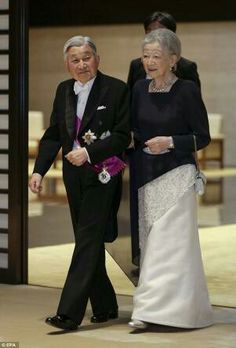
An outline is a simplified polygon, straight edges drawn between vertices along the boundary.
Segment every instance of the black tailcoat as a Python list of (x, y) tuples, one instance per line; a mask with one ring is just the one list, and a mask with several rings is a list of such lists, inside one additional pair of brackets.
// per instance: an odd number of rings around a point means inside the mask
[[(75, 134), (75, 128), (77, 97), (74, 93), (73, 88), (75, 80), (71, 79), (59, 84), (57, 89), (50, 121), (50, 125), (40, 141), (39, 152), (33, 171), (44, 176), (53, 162), (58, 152), (62, 147), (63, 169), (63, 177), (71, 213), (76, 242), (71, 264), (62, 294), (57, 313), (67, 315), (79, 324), (83, 318), (88, 298), (90, 298), (94, 314), (116, 309), (117, 305), (114, 291), (106, 272), (104, 254), (104, 238), (114, 239), (114, 230), (111, 236), (107, 236), (107, 227), (110, 221), (116, 226), (116, 216), (120, 201), (121, 189), (121, 174), (116, 175), (106, 184), (100, 183), (97, 175), (87, 163), (79, 167), (72, 165), (64, 156), (72, 150)], [(129, 121), (129, 95), (126, 83), (98, 72), (87, 101), (78, 137), (80, 144), (86, 147), (92, 164), (98, 163), (114, 155), (121, 157), (122, 153), (130, 142)], [(98, 137), (90, 146), (84, 142), (83, 135), (90, 130)], [(101, 135), (108, 130), (111, 134), (104, 139), (100, 139)]]

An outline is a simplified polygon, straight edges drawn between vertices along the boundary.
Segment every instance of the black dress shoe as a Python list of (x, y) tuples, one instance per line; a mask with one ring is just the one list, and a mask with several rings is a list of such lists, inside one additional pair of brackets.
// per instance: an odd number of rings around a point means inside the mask
[(65, 330), (76, 330), (78, 327), (78, 325), (72, 320), (68, 317), (64, 315), (57, 315), (53, 317), (50, 317), (46, 318), (45, 322), (49, 325), (51, 325), (51, 326)]
[(105, 322), (111, 319), (115, 319), (118, 318), (118, 310), (114, 310), (116, 311), (111, 311), (107, 313), (101, 313), (95, 314), (91, 317), (90, 321), (93, 323), (100, 323)]

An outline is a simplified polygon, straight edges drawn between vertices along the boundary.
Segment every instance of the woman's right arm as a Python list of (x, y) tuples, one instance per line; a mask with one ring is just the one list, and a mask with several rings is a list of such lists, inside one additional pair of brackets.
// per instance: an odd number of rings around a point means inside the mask
[(184, 110), (184, 119), (186, 123), (188, 130), (188, 134), (178, 135), (174, 135), (173, 138), (174, 148), (181, 151), (194, 152), (194, 146), (193, 135), (195, 135), (198, 150), (205, 147), (209, 144), (211, 139), (210, 137), (208, 117), (206, 108), (202, 99), (200, 91), (198, 87), (192, 82), (188, 80), (188, 84), (183, 91), (183, 96), (182, 103)]

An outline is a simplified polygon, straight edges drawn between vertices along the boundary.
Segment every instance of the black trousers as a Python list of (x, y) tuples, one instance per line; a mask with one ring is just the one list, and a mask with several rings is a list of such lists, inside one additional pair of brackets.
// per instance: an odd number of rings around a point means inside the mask
[(98, 181), (96, 173), (86, 166), (78, 167), (65, 163), (64, 168), (64, 180), (67, 192), (72, 218), (75, 236), (75, 246), (71, 263), (65, 283), (58, 308), (57, 313), (67, 315), (77, 323), (80, 324), (84, 316), (88, 300), (90, 298), (93, 313), (103, 313), (117, 308), (117, 302), (115, 293), (106, 271), (105, 264), (105, 258), (104, 235), (110, 212), (115, 203), (117, 190), (121, 182), (121, 175), (114, 176), (108, 184), (102, 184)]

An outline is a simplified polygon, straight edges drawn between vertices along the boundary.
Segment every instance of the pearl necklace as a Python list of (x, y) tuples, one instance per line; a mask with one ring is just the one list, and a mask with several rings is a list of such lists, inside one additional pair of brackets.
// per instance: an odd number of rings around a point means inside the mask
[(177, 78), (178, 77), (174, 76), (169, 80), (165, 81), (164, 82), (162, 86), (163, 87), (157, 87), (156, 84), (155, 80), (153, 78), (149, 85), (149, 92), (154, 93), (158, 92), (162, 93), (165, 92), (169, 92), (173, 84), (176, 82)]

